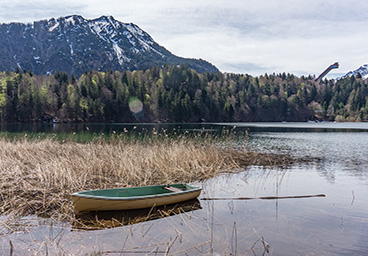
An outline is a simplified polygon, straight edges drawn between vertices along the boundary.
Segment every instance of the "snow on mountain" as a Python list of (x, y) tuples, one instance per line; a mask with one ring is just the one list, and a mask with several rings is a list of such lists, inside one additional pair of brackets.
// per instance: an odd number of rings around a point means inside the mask
[(368, 79), (368, 64), (366, 64), (362, 66), (355, 70), (349, 72), (343, 76), (338, 79), (342, 79), (348, 77), (355, 76), (359, 74), (364, 78), (362, 79)]
[(7, 24), (0, 24), (0, 70), (13, 70), (17, 68), (30, 70), (37, 74), (43, 74), (54, 73), (57, 69), (71, 74), (80, 75), (87, 71), (94, 70), (105, 70), (142, 69), (165, 64), (186, 64), (190, 67), (200, 72), (209, 72), (218, 71), (216, 67), (203, 60), (189, 59), (177, 57), (154, 41), (151, 36), (136, 25), (131, 23), (124, 23), (116, 20), (111, 16), (105, 16), (95, 19), (89, 20), (77, 15), (63, 17), (35, 22), (32, 24), (13, 23)]

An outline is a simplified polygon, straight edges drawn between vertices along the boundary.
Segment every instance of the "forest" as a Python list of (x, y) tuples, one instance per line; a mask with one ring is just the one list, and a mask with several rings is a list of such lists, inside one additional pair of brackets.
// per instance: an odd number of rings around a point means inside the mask
[(338, 80), (324, 80), (316, 83), (314, 76), (298, 77), (292, 74), (267, 74), (257, 77), (245, 74), (211, 73), (198, 73), (184, 65), (166, 65), (161, 67), (154, 67), (144, 70), (118, 72), (110, 71), (101, 72), (93, 71), (87, 72), (77, 78), (73, 75), (69, 76), (65, 73), (59, 71), (51, 75), (35, 75), (30, 71), (0, 72), (0, 119), (1, 123), (24, 122), (122, 122), (126, 123), (137, 122), (246, 122), (271, 121), (368, 121), (368, 83), (359, 75)]

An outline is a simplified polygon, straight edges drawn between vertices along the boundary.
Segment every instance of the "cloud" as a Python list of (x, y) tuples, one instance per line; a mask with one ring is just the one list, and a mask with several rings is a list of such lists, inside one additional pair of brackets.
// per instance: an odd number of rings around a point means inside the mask
[(225, 72), (248, 73), (254, 75), (277, 72), (288, 72), (300, 75), (317, 74), (327, 66), (336, 61), (340, 61), (340, 69), (335, 72), (347, 72), (368, 62), (368, 55), (365, 42), (368, 35), (365, 29), (368, 25), (368, 0), (310, 0), (306, 1), (284, 0), (203, 0), (199, 1), (189, 0), (142, 0), (138, 1), (116, 0), (66, 0), (62, 1), (26, 0), (0, 0), (0, 22), (20, 21), (25, 22), (74, 14), (79, 14), (87, 18), (94, 18), (104, 15), (112, 15), (117, 19), (124, 22), (133, 22), (147, 32), (160, 44), (175, 54), (185, 57), (206, 59)]
[(81, 8), (80, 4), (76, 1), (52, 1), (36, 0), (32, 1), (10, 0), (0, 0), (0, 23), (20, 22), (31, 23), (31, 22), (46, 19), (74, 14), (77, 10)]

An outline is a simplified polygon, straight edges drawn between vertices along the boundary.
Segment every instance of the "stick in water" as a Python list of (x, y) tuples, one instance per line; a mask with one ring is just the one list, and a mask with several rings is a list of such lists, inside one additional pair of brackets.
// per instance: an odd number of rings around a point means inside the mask
[(321, 197), (325, 197), (325, 195), (323, 194), (319, 194), (315, 195), (309, 195), (291, 196), (277, 196), (259, 197), (246, 197), (228, 198), (201, 198), (201, 200), (248, 200), (259, 199), (266, 200), (283, 199), (302, 198)]

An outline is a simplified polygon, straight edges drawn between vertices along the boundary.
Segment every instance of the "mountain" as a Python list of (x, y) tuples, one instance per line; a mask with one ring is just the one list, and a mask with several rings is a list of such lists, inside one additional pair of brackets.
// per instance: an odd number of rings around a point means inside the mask
[(54, 19), (38, 21), (31, 24), (16, 23), (0, 24), (0, 70), (8, 70), (12, 71), (18, 68), (22, 70), (30, 70), (37, 74), (43, 74), (54, 73), (58, 70), (78, 76), (89, 70), (121, 70), (126, 69), (131, 70), (148, 68), (152, 66), (167, 64), (187, 65), (199, 72), (218, 72), (217, 68), (208, 62), (200, 59), (189, 59), (176, 56), (154, 41), (151, 36), (134, 24), (117, 21), (111, 16), (103, 16), (96, 19), (88, 20), (76, 15)]
[(363, 78), (364, 79), (368, 79), (368, 64), (366, 64), (353, 71), (348, 72), (348, 73), (343, 76), (338, 79), (340, 79), (344, 78), (358, 75), (358, 72)]

